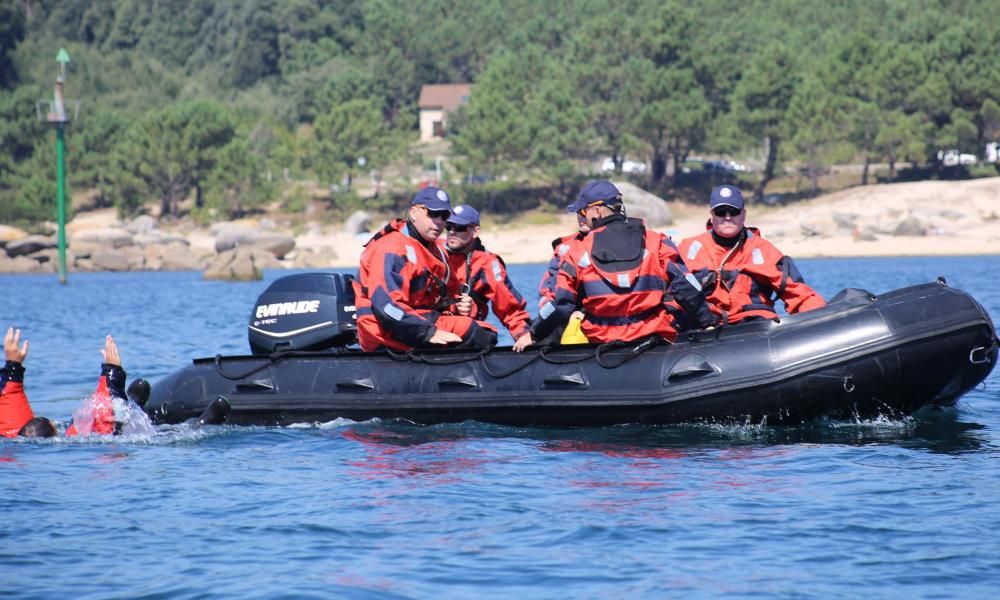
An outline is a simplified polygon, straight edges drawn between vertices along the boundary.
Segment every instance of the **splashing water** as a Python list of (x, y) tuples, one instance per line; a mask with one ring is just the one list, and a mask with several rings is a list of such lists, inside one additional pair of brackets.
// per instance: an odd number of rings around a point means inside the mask
[[(113, 397), (111, 402), (115, 422), (121, 424), (119, 432), (123, 435), (130, 435), (149, 436), (157, 431), (149, 417), (140, 407), (133, 402), (119, 398)], [(81, 406), (73, 412), (73, 421), (79, 435), (92, 435), (96, 416), (105, 408), (104, 400), (100, 395), (95, 393), (83, 399)]]

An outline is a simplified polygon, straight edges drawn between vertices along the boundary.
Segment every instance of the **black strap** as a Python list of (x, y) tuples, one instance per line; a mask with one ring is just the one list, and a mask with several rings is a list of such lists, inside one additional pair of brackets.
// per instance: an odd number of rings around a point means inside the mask
[(781, 281), (779, 289), (776, 291), (775, 295), (771, 300), (771, 304), (782, 298), (785, 292), (788, 280), (789, 280), (789, 268), (790, 270), (789, 262), (783, 257), (781, 261), (782, 268), (781, 273)]

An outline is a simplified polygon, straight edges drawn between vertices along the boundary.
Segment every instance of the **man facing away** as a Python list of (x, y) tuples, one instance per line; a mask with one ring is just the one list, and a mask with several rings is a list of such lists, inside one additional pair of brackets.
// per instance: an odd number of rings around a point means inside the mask
[(646, 229), (640, 219), (628, 219), (620, 191), (610, 181), (598, 180), (586, 184), (572, 207), (592, 229), (582, 239), (570, 241), (559, 266), (554, 302), (543, 306), (532, 328), (533, 338), (542, 338), (566, 322), (578, 306), (584, 314), (581, 330), (590, 342), (631, 341), (655, 335), (671, 341), (677, 336), (672, 312), (682, 311), (701, 327), (716, 325), (717, 319), (708, 308), (698, 282), (686, 269), (670, 239), (661, 233)]
[(508, 276), (504, 262), (499, 256), (486, 250), (479, 237), (480, 227), (480, 215), (474, 207), (462, 205), (455, 207), (445, 226), (447, 233), (445, 245), (451, 276), (448, 282), (448, 297), (459, 300), (454, 304), (453, 311), (461, 315), (470, 316), (481, 323), (487, 318), (488, 304), (492, 305), (494, 314), (507, 327), (515, 341), (512, 349), (517, 353), (533, 343), (528, 327), (531, 318), (526, 310), (526, 301), (516, 289)]
[(366, 244), (360, 260), (359, 277), (354, 283), (357, 313), (357, 327), (359, 342), (363, 350), (372, 351), (384, 348), (399, 351), (449, 345), (473, 348), (486, 347), (495, 343), (496, 333), (483, 328), (470, 316), (442, 314), (449, 310), (447, 288), (450, 272), (443, 248), (436, 243), (451, 212), (450, 198), (445, 191), (435, 187), (421, 189), (413, 198), (406, 220), (398, 219), (388, 224)]
[(779, 298), (784, 302), (788, 313), (792, 314), (826, 306), (822, 296), (806, 284), (791, 258), (784, 255), (772, 244), (763, 238), (756, 228), (745, 226), (746, 210), (742, 192), (732, 185), (721, 185), (712, 190), (709, 205), (710, 213), (706, 231), (700, 235), (683, 240), (680, 246), (680, 254), (687, 266), (699, 279), (713, 310), (722, 317), (723, 323), (732, 323), (755, 318), (772, 318), (776, 316), (774, 309), (775, 300)]

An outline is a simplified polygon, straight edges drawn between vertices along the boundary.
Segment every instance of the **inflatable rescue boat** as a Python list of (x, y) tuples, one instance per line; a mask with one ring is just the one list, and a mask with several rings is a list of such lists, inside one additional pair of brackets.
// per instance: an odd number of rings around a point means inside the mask
[(947, 286), (944, 279), (877, 295), (850, 288), (836, 295), (825, 308), (778, 319), (752, 322), (682, 335), (674, 344), (651, 340), (633, 343), (531, 349), (519, 354), (503, 347), (481, 352), (447, 350), (367, 353), (354, 348), (354, 309), (349, 276), (329, 272), (287, 276), (275, 281), (258, 300), (248, 322), (252, 355), (204, 357), (155, 383), (144, 407), (156, 423), (178, 423), (196, 417), (214, 405), (224, 405), (229, 423), (240, 425), (282, 425), (335, 420), (399, 419), (424, 424), (470, 420), (520, 426), (591, 426), (701, 422), (795, 425), (820, 417), (843, 419), (904, 416), (926, 406), (948, 406), (987, 377), (998, 358), (997, 334), (989, 315), (971, 295)]

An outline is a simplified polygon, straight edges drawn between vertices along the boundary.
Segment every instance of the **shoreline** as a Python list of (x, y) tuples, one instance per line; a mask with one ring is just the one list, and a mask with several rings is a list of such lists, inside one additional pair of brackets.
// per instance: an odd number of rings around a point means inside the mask
[[(747, 223), (787, 255), (796, 258), (864, 258), (929, 256), (1000, 256), (1000, 177), (961, 181), (937, 181), (859, 186), (787, 206), (767, 207), (748, 205)], [(276, 249), (252, 256), (257, 269), (295, 269), (356, 268), (363, 248), (372, 233), (349, 234), (341, 224), (310, 223), (297, 236), (290, 225), (271, 215), (195, 228), (187, 222), (162, 226), (145, 216), (123, 225), (111, 208), (79, 214), (67, 227), (70, 244), (69, 272), (205, 270), (222, 256), (218, 241), (237, 230), (268, 239)], [(479, 236), (486, 247), (510, 264), (546, 264), (552, 256), (552, 241), (576, 230), (575, 216), (557, 213), (549, 224), (489, 224), (489, 217)], [(704, 231), (708, 215), (707, 207), (670, 201), (671, 224), (655, 228), (671, 236), (675, 243)], [(57, 258), (51, 236), (46, 247), (26, 256), (8, 258), (0, 247), (0, 272), (54, 272)], [(94, 253), (118, 255), (119, 260), (80, 259), (81, 246), (72, 242), (90, 236), (89, 250)], [(384, 217), (372, 216), (369, 229), (376, 232), (384, 223)], [(140, 219), (146, 219), (146, 232), (127, 232)], [(31, 262), (33, 269), (13, 268)], [(0, 239), (0, 246), (18, 243)], [(129, 238), (120, 244), (121, 235)]]

